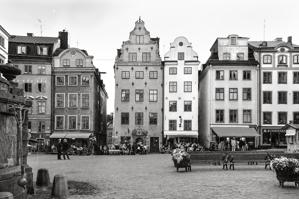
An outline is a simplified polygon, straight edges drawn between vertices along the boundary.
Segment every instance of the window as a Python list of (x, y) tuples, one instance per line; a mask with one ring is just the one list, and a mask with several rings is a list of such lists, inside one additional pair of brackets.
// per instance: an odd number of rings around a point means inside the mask
[(295, 124), (299, 124), (299, 112), (293, 112), (293, 123)]
[(144, 42), (144, 36), (142, 35), (136, 35), (136, 43), (139, 44), (143, 44)]
[(263, 124), (272, 124), (272, 112), (263, 112)]
[(294, 91), (293, 94), (293, 104), (299, 104), (299, 91)]
[(77, 82), (78, 84), (77, 80), (77, 76), (69, 76), (69, 80), (68, 85), (71, 86), (77, 86)]
[(278, 72), (278, 84), (286, 84), (287, 82), (287, 72)]
[(243, 100), (251, 100), (251, 88), (243, 88)]
[(158, 114), (156, 113), (151, 113), (150, 111), (149, 116), (149, 124), (152, 125), (157, 125), (157, 120), (158, 122), (157, 117), (158, 119)]
[(77, 129), (76, 128), (77, 122), (77, 117), (75, 116), (68, 116), (69, 120), (68, 121), (68, 129), (73, 130)]
[(272, 84), (272, 72), (263, 72), (263, 83), (266, 84)]
[(135, 78), (138, 79), (143, 79), (144, 77), (144, 72), (142, 71), (136, 71), (135, 74)]
[(56, 93), (56, 100), (55, 105), (56, 103), (56, 108), (61, 108), (65, 107), (65, 105), (64, 101), (65, 95), (62, 93)]
[(190, 81), (184, 81), (184, 92), (192, 92), (192, 82)]
[(68, 107), (72, 108), (76, 108), (78, 105), (78, 100), (77, 99), (78, 95), (74, 93), (69, 93), (68, 96), (69, 99), (68, 103)]
[(4, 61), (0, 56), (0, 64), (3, 64), (4, 62)]
[(1, 45), (4, 49), (5, 47), (4, 38), (1, 36), (0, 37), (0, 47)]
[(48, 47), (44, 46), (37, 46), (37, 54), (40, 55), (48, 55)]
[(184, 60), (184, 52), (178, 52), (178, 60)]
[(187, 131), (191, 131), (192, 129), (192, 120), (184, 120), (184, 130)]
[(229, 79), (232, 80), (238, 80), (238, 71), (234, 70), (230, 70), (232, 71), (229, 71)]
[(283, 64), (287, 64), (287, 56), (285, 55), (279, 55), (278, 58), (278, 65)]
[(28, 130), (30, 130), (29, 132), (31, 132), (31, 128), (32, 128), (31, 125), (32, 127), (31, 123), (32, 125), (31, 121), (28, 121), (28, 125), (27, 126)]
[(26, 54), (27, 49), (26, 46), (17, 46), (17, 54)]
[(89, 94), (87, 93), (82, 93), (81, 96), (81, 107), (84, 108), (89, 108)]
[(65, 84), (65, 77), (63, 76), (56, 76), (56, 86), (64, 86)]
[(230, 57), (230, 53), (223, 53), (223, 60), (230, 60), (231, 58)]
[(149, 92), (149, 102), (157, 102), (158, 96), (158, 90), (156, 89), (150, 89)]
[(272, 104), (272, 92), (270, 91), (263, 91), (263, 104)]
[(89, 116), (82, 116), (81, 119), (81, 129), (84, 130), (88, 130), (90, 128), (89, 125), (90, 121), (89, 120)]
[(264, 55), (263, 58), (263, 64), (272, 64), (272, 56), (270, 55)]
[(169, 70), (169, 75), (176, 75), (177, 73), (177, 68), (175, 67), (170, 67)]
[(130, 98), (130, 90), (128, 89), (122, 89), (121, 92), (121, 101), (124, 102), (129, 102)]
[(295, 64), (299, 64), (299, 55), (294, 55), (293, 58), (293, 63)]
[(184, 101), (184, 111), (187, 112), (191, 112), (192, 110), (192, 101)]
[(224, 80), (224, 70), (216, 70), (216, 80)]
[(232, 37), (230, 38), (231, 44), (232, 45), (236, 45), (237, 41), (237, 38), (236, 37)]
[(128, 125), (129, 123), (129, 113), (128, 112), (125, 112), (121, 113), (121, 124), (124, 125)]
[(237, 60), (244, 60), (244, 53), (237, 53)]
[(137, 53), (129, 53), (129, 62), (136, 62), (137, 60)]
[(169, 101), (169, 112), (176, 112), (177, 110), (177, 101)]
[(293, 75), (293, 84), (299, 84), (299, 72), (294, 72)]
[(172, 131), (176, 131), (177, 129), (177, 120), (169, 120), (169, 130)]
[(224, 110), (216, 110), (216, 123), (224, 123)]
[(45, 74), (46, 73), (46, 69), (45, 66), (39, 66), (38, 69), (38, 73), (41, 74)]
[(252, 121), (251, 110), (243, 110), (243, 123), (251, 123)]
[(143, 112), (136, 112), (135, 115), (135, 125), (143, 125)]
[(63, 62), (63, 67), (70, 67), (70, 59), (64, 59), (62, 60)]
[(121, 74), (122, 79), (129, 79), (130, 77), (130, 72), (128, 71), (122, 71)]
[(32, 83), (26, 83), (25, 82), (24, 87), (25, 92), (32, 92)]
[(32, 74), (32, 65), (25, 65), (24, 68), (24, 73), (31, 74)]
[(224, 100), (224, 88), (216, 88), (216, 92), (215, 96), (216, 100)]
[(238, 121), (238, 110), (229, 110), (229, 122), (232, 123), (237, 123)]
[(60, 130), (64, 129), (64, 116), (60, 116), (56, 115), (55, 118), (56, 123), (55, 121), (56, 130)]
[(76, 61), (76, 66), (79, 67), (83, 67), (83, 59), (76, 59), (75, 63)]
[(177, 82), (171, 81), (169, 83), (169, 92), (172, 93), (176, 93), (177, 91)]
[(135, 90), (135, 101), (138, 102), (143, 102), (144, 100), (144, 90), (140, 89), (136, 89), (138, 90)]
[(283, 91), (284, 92), (278, 92), (278, 104), (287, 104), (287, 92)]
[(45, 92), (45, 88), (46, 84), (44, 83), (38, 83), (37, 86), (37, 91), (40, 92), (44, 93)]
[(39, 101), (38, 100), (37, 105), (38, 114), (42, 114), (46, 113), (46, 102), (44, 101)]
[(238, 100), (238, 89), (236, 88), (229, 88), (229, 100)]
[(157, 79), (158, 77), (158, 71), (150, 71), (149, 74), (149, 78), (152, 79)]
[(150, 62), (151, 60), (151, 53), (149, 52), (143, 52), (142, 55), (142, 62)]
[(184, 67), (184, 74), (192, 74), (192, 67)]
[(243, 71), (243, 80), (251, 80), (251, 71)]
[(278, 112), (278, 124), (287, 124), (287, 112)]
[(84, 86), (89, 86), (89, 82), (90, 80), (89, 76), (82, 76), (81, 79), (81, 85)]

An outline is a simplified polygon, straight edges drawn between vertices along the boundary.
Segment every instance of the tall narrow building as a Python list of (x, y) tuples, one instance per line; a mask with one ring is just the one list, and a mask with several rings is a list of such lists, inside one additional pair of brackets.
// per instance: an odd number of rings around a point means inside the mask
[(162, 142), (162, 134), (163, 92), (163, 70), (159, 53), (159, 38), (151, 38), (149, 31), (147, 31), (144, 25), (144, 21), (140, 19), (135, 22), (135, 27), (130, 33), (129, 40), (124, 42), (121, 49), (118, 49), (118, 51), (114, 66), (115, 78), (115, 109), (114, 128), (115, 144), (125, 143), (125, 142), (133, 144), (140, 142), (148, 146), (151, 152), (158, 152)]
[(170, 143), (180, 142), (184, 141), (189, 142), (193, 140), (197, 142), (198, 136), (198, 79), (199, 63), (197, 53), (193, 50), (190, 42), (184, 37), (177, 37), (170, 45), (170, 50), (164, 55), (164, 100), (164, 135)]
[(260, 63), (259, 80), (260, 84), (259, 89), (260, 95), (259, 112), (260, 118), (259, 128), (261, 136), (261, 147), (268, 148), (286, 147), (286, 130), (281, 128), (286, 124), (289, 123), (299, 124), (299, 46), (292, 43), (292, 37), (288, 37), (288, 41), (283, 41), (282, 38), (278, 38), (272, 41), (250, 41), (250, 47), (254, 50), (256, 58)]
[(238, 139), (245, 138), (250, 148), (258, 145), (258, 134), (256, 130), (258, 125), (258, 81), (258, 63), (255, 59), (253, 53), (248, 47), (248, 38), (235, 35), (230, 35), (227, 37), (221, 38), (217, 38), (210, 50), (211, 55), (204, 66), (199, 78), (200, 82), (200, 86), (199, 90), (200, 94), (199, 106), (200, 114), (199, 125), (200, 133), (200, 141), (207, 147), (217, 144), (222, 141), (234, 138)]

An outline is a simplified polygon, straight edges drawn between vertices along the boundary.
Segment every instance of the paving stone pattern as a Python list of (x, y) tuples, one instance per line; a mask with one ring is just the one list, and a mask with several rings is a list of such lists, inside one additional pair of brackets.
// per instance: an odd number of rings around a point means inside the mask
[(229, 170), (222, 170), (221, 166), (197, 165), (192, 167), (192, 172), (185, 172), (184, 169), (177, 173), (174, 167), (169, 154), (156, 154), (129, 156), (71, 156), (71, 160), (57, 160), (55, 155), (32, 154), (28, 158), (29, 165), (33, 167), (34, 179), (39, 168), (47, 168), (49, 171), (51, 183), (55, 174), (63, 174), (70, 180), (89, 182), (98, 188), (97, 194), (88, 196), (80, 195), (72, 195), (69, 199), (80, 199), (82, 198), (91, 199), (186, 199), (219, 198), (224, 199), (228, 198), (241, 199), (293, 199), (298, 197), (299, 193), (299, 189), (294, 187), (294, 183), (287, 183), (285, 188), (279, 187), (274, 171), (264, 170), (262, 165), (236, 165), (235, 171)]

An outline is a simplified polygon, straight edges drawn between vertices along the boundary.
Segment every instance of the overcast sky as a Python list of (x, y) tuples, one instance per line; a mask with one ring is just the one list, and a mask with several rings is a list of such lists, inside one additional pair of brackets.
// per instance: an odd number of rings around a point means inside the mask
[(241, 36), (248, 37), (252, 40), (263, 40), (265, 31), (265, 40), (272, 40), (277, 37), (283, 37), (284, 41), (289, 36), (293, 36), (293, 43), (299, 43), (299, 19), (298, 21), (299, 0), (208, 0), (204, 1), (194, 0), (80, 0), (1, 0), (0, 24), (12, 35), (26, 35), (27, 32), (31, 32), (35, 35), (41, 35), (40, 23), (42, 26), (42, 36), (58, 36), (58, 31), (65, 29), (69, 32), (69, 42), (71, 47), (77, 47), (87, 50), (89, 54), (94, 56), (94, 64), (102, 71), (107, 72), (103, 77), (109, 97), (107, 113), (114, 112), (114, 76), (113, 67), (117, 48), (120, 48), (123, 41), (128, 40), (129, 33), (134, 27), (134, 23), (140, 17), (145, 21), (145, 25), (151, 36), (160, 38), (160, 54), (162, 58), (169, 48), (169, 44), (178, 36), (185, 36), (193, 45), (193, 49), (198, 53), (201, 63), (205, 62), (209, 56), (209, 49), (217, 37), (225, 37), (230, 34), (237, 34)]

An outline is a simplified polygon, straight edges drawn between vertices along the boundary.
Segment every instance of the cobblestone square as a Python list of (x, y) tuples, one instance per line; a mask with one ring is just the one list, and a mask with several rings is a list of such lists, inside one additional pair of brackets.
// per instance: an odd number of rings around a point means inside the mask
[(88, 196), (72, 196), (69, 198), (76, 198), (123, 199), (127, 198), (142, 199), (165, 199), (182, 198), (186, 199), (201, 198), (255, 198), (292, 199), (296, 198), (299, 193), (299, 189), (294, 187), (294, 183), (286, 183), (286, 188), (280, 188), (274, 172), (263, 169), (263, 165), (252, 166), (244, 165), (236, 165), (236, 170), (222, 170), (221, 166), (195, 165), (192, 166), (192, 172), (186, 173), (183, 169), (177, 173), (174, 167), (169, 154), (158, 154), (127, 156), (71, 156), (71, 160), (58, 160), (55, 155), (32, 154), (28, 158), (29, 165), (33, 167), (34, 177), (34, 181), (36, 178), (36, 173), (39, 168), (46, 168), (49, 170), (51, 182), (55, 174), (63, 174), (70, 180), (75, 180), (87, 182), (97, 186), (99, 190), (98, 195)]

